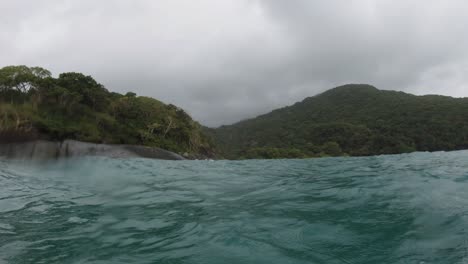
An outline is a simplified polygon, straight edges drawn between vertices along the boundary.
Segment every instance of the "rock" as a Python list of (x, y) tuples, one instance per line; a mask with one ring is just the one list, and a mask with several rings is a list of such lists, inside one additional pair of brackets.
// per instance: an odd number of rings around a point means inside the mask
[(88, 156), (103, 156), (117, 158), (135, 158), (139, 157), (170, 160), (183, 160), (183, 157), (175, 153), (158, 148), (132, 145), (121, 145), (99, 144), (89, 143), (72, 140), (66, 140), (62, 142), (39, 140), (25, 142), (0, 144), (0, 156), (17, 159), (43, 159)]

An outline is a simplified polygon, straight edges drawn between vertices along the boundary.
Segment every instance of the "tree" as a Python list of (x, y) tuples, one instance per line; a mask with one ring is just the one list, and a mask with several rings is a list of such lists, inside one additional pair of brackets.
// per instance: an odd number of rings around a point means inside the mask
[(342, 151), (342, 150), (339, 144), (335, 142), (326, 142), (322, 147), (322, 152), (327, 155), (334, 156), (339, 156), (343, 154)]
[(90, 76), (86, 76), (80, 73), (71, 72), (60, 74), (57, 80), (57, 84), (62, 87), (64, 87), (70, 91), (82, 95), (81, 103), (89, 106), (95, 110), (103, 110), (108, 106), (108, 102), (106, 99), (109, 93), (102, 85), (98, 83)]
[(43, 79), (50, 77), (51, 73), (47, 70), (39, 67), (34, 67), (30, 68), (21, 64), (20, 66), (7, 66), (0, 69), (0, 94), (4, 99), (9, 98), (11, 102), (17, 100), (24, 101), (27, 93), (38, 88), (39, 84), (38, 83)]

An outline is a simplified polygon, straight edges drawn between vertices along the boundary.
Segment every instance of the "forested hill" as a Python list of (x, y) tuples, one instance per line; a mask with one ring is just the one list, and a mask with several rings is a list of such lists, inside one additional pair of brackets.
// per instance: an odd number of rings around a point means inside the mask
[(345, 85), (308, 98), (291, 106), (275, 110), (268, 114), (227, 126), (207, 130), (215, 139), (225, 157), (230, 158), (284, 158), (351, 155), (355, 156), (402, 153), (416, 151), (458, 150), (468, 148), (468, 100), (435, 95), (417, 96), (401, 92), (380, 90), (368, 85)]
[(139, 96), (134, 93), (121, 94), (109, 91), (90, 76), (75, 72), (63, 73), (54, 79), (49, 71), (39, 67), (9, 66), (0, 69), (0, 143), (38, 139), (59, 140), (72, 139), (89, 142), (115, 144), (131, 144), (158, 147), (193, 157), (214, 157), (216, 145), (218, 157), (233, 158), (294, 158), (350, 155), (354, 156), (402, 153), (416, 151), (455, 150), (468, 148), (468, 98), (455, 98), (433, 95), (419, 96), (393, 91), (382, 91), (368, 85), (345, 85), (306, 99), (291, 106), (275, 110), (259, 117), (215, 129), (204, 129), (183, 110), (173, 105), (168, 105), (152, 98)]
[(132, 144), (159, 147), (182, 154), (187, 154), (193, 157), (209, 157), (213, 155), (213, 146), (208, 137), (203, 134), (200, 125), (196, 122), (183, 110), (173, 105), (167, 105), (157, 100), (151, 98), (138, 96), (134, 93), (121, 94), (109, 91), (90, 76), (72, 72), (59, 74), (58, 78), (53, 78), (48, 70), (38, 67), (16, 66), (9, 66), (0, 69), (0, 143), (38, 139), (59, 140), (72, 139), (89, 142), (114, 144)]

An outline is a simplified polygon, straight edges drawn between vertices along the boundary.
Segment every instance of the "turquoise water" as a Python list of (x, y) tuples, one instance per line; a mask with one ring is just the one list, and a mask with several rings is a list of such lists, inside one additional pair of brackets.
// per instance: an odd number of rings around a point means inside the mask
[(468, 263), (468, 151), (445, 153), (426, 153), (360, 158), (332, 158), (305, 160), (250, 161), (159, 161), (144, 159), (121, 160), (105, 158), (85, 158), (42, 163), (0, 161), (0, 263), (296, 263)]

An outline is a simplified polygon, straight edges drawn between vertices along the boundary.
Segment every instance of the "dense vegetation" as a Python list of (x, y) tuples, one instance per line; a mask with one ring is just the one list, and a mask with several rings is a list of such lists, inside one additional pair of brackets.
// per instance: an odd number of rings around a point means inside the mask
[(201, 126), (196, 122), (183, 110), (173, 105), (167, 105), (157, 100), (151, 98), (138, 96), (130, 92), (124, 95), (109, 91), (102, 85), (96, 82), (92, 77), (73, 72), (60, 74), (57, 78), (52, 77), (50, 71), (38, 67), (16, 66), (10, 66), (0, 69), (0, 141), (5, 142), (39, 138), (55, 140), (72, 139), (96, 143), (135, 144), (164, 148), (181, 154), (186, 153), (193, 156), (212, 156), (213, 148), (209, 140), (202, 132)]
[(368, 85), (346, 85), (306, 99), (291, 106), (276, 110), (264, 115), (232, 125), (207, 130), (215, 139), (225, 157), (230, 158), (292, 158), (347, 155), (356, 156), (403, 153), (417, 151), (455, 150), (468, 148), (468, 99), (432, 95), (419, 96), (393, 91), (382, 91)]
[(124, 95), (109, 91), (91, 77), (76, 72), (62, 73), (55, 79), (48, 70), (39, 67), (9, 66), (0, 69), (0, 142), (20, 141), (30, 139), (45, 139), (56, 140), (73, 139), (90, 142), (116, 144), (133, 144), (159, 147), (182, 154), (187, 153), (193, 157), (214, 157), (214, 145), (204, 132), (210, 133), (217, 145), (219, 157), (232, 158), (298, 158), (347, 155), (356, 156), (403, 153), (417, 151), (455, 150), (468, 148), (468, 98), (454, 98), (442, 96), (417, 96), (395, 91), (381, 91), (369, 85), (346, 85), (306, 99), (291, 106), (275, 110), (265, 115), (228, 126), (205, 130), (184, 111), (173, 105), (167, 105), (155, 99), (139, 96), (130, 92)]

